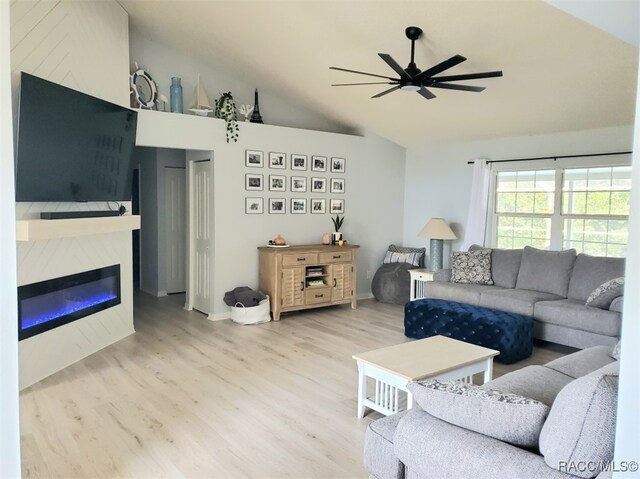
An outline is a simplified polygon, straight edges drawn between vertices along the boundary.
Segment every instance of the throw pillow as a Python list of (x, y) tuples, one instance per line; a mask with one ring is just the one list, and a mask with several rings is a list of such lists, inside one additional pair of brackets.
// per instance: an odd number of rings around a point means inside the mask
[(566, 298), (570, 280), (576, 258), (576, 250), (572, 249), (561, 251), (552, 251), (542, 250), (528, 246), (525, 246), (522, 256), (521, 262), (516, 284), (516, 288), (554, 294)]
[(584, 469), (578, 468), (568, 471), (577, 477), (591, 478), (597, 476), (605, 465), (613, 459), (616, 419), (618, 384), (618, 362), (613, 362), (598, 370), (572, 381), (563, 388), (556, 398), (540, 435), (539, 448), (547, 465), (558, 470), (569, 462), (591, 464), (596, 467)]
[(588, 306), (608, 310), (613, 300), (618, 297), (623, 295), (624, 289), (624, 276), (607, 281), (596, 288), (588, 297), (585, 304)]
[(473, 284), (494, 285), (491, 274), (491, 249), (480, 249), (467, 252), (452, 252), (452, 272), (451, 281), (454, 283)]
[(401, 263), (408, 263), (418, 267), (424, 266), (424, 256), (426, 252), (425, 248), (404, 247), (391, 244), (388, 248), (383, 261), (383, 264)]
[(611, 353), (611, 357), (618, 361), (620, 360), (621, 341), (618, 341), (618, 342), (614, 347)]
[(411, 382), (407, 386), (419, 406), (431, 415), (449, 423), (522, 447), (536, 447), (545, 420), (549, 412), (549, 406), (538, 401), (526, 397), (451, 380), (430, 379), (425, 381)]

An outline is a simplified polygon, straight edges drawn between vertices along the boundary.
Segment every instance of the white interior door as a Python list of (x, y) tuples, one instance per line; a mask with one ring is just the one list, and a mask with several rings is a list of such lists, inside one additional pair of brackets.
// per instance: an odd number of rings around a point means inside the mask
[(166, 252), (165, 258), (166, 264), (166, 287), (167, 293), (177, 293), (186, 291), (186, 243), (187, 239), (186, 226), (187, 213), (186, 208), (186, 168), (165, 167), (165, 203), (164, 207)]
[(202, 312), (208, 314), (210, 307), (210, 260), (209, 253), (210, 231), (210, 213), (209, 209), (210, 201), (210, 160), (195, 162), (193, 166), (193, 227), (192, 231), (194, 251), (194, 261), (193, 307)]

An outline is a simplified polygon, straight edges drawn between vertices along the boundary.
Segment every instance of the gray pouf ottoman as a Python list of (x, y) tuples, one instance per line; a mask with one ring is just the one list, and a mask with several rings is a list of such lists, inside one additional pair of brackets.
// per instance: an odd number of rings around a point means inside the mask
[(389, 264), (383, 264), (376, 272), (373, 279), (371, 288), (374, 296), (380, 302), (396, 304), (404, 304), (408, 302), (410, 298), (410, 277), (409, 270), (413, 269), (416, 267), (407, 263), (393, 263)]

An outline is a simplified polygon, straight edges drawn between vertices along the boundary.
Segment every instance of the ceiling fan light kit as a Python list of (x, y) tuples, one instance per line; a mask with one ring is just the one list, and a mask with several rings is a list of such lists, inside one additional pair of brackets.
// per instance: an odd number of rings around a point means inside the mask
[(379, 53), (379, 57), (397, 74), (399, 78), (336, 67), (330, 67), (330, 69), (363, 75), (384, 79), (387, 81), (359, 83), (343, 83), (335, 84), (331, 86), (347, 86), (383, 84), (392, 85), (392, 87), (371, 97), (378, 98), (398, 90), (414, 92), (418, 92), (424, 99), (432, 99), (436, 97), (428, 88), (436, 88), (474, 92), (482, 92), (485, 87), (458, 84), (449, 82), (498, 77), (504, 76), (501, 71), (443, 76), (435, 76), (467, 60), (462, 55), (456, 55), (424, 71), (420, 70), (415, 63), (415, 43), (421, 36), (423, 32), (419, 27), (411, 26), (405, 29), (405, 34), (411, 42), (411, 58), (407, 68), (402, 68), (389, 54)]

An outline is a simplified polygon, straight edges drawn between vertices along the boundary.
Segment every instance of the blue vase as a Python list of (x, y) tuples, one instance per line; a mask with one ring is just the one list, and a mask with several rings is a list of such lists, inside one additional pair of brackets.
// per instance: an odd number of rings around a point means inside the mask
[(170, 94), (170, 102), (171, 112), (183, 113), (183, 90), (181, 84), (181, 78), (177, 77), (172, 77), (171, 81)]

